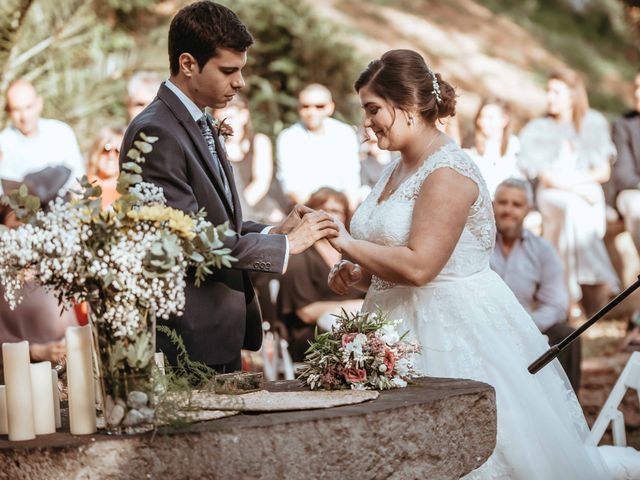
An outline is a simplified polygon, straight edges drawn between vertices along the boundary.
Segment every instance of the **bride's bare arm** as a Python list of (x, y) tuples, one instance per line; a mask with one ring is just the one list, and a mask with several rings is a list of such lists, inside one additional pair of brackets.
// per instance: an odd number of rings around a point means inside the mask
[(383, 279), (396, 283), (421, 286), (433, 280), (442, 269), (450, 257), (461, 235), (471, 207), (479, 194), (479, 190), (475, 182), (449, 168), (439, 168), (427, 177), (416, 200), (408, 245), (395, 247), (384, 246), (362, 240), (355, 240), (344, 231), (335, 239), (331, 240), (332, 244), (355, 262), (359, 264), (367, 271)]

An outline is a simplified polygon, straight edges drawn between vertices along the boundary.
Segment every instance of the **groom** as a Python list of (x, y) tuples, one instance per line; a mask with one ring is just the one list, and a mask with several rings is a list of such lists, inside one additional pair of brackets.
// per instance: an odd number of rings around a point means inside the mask
[[(132, 121), (125, 134), (120, 161), (126, 162), (126, 153), (141, 132), (158, 137), (143, 166), (143, 179), (162, 187), (169, 206), (190, 212), (206, 209), (208, 221), (217, 226), (227, 221), (236, 234), (226, 239), (225, 244), (237, 260), (230, 269), (217, 270), (196, 288), (191, 277), (187, 280), (185, 315), (162, 322), (181, 335), (191, 359), (205, 363), (222, 373), (241, 369), (240, 348), (258, 350), (262, 340), (261, 316), (248, 271), (284, 273), (289, 255), (302, 252), (319, 239), (337, 234), (337, 227), (325, 213), (297, 206), (280, 226), (271, 227), (243, 220), (233, 172), (215, 126), (208, 115), (204, 114), (205, 107), (223, 108), (245, 84), (241, 71), (247, 61), (247, 50), (254, 40), (233, 10), (206, 0), (189, 5), (179, 11), (171, 22), (169, 33), (170, 78), (162, 84), (154, 101)], [(170, 363), (176, 362), (176, 349), (163, 334), (158, 333), (157, 344)]]

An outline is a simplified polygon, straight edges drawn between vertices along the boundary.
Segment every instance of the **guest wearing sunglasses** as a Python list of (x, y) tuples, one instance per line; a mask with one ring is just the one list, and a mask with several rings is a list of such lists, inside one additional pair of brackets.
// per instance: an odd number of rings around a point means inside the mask
[(353, 207), (359, 193), (360, 179), (359, 145), (354, 128), (331, 117), (336, 109), (331, 93), (325, 85), (311, 84), (300, 91), (298, 109), (300, 121), (279, 133), (277, 141), (277, 175), (283, 189), (294, 203), (303, 203), (307, 201), (311, 193), (324, 186), (346, 193)]
[(90, 181), (101, 187), (103, 191), (102, 200), (102, 205), (104, 209), (120, 196), (116, 190), (117, 180), (119, 173), (119, 161), (120, 147), (123, 139), (124, 131), (124, 127), (105, 127), (98, 134), (94, 141), (88, 156), (87, 172), (87, 176)]

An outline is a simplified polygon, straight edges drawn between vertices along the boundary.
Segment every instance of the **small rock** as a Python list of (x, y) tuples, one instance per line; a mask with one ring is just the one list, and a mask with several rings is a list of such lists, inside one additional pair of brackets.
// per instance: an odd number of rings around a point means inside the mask
[(145, 422), (145, 418), (143, 414), (139, 411), (135, 409), (131, 409), (127, 414), (122, 424), (127, 427), (132, 426), (138, 425)]
[(123, 399), (119, 398), (115, 400), (115, 403), (122, 406), (124, 408), (126, 408), (126, 403)]
[(119, 425), (124, 417), (125, 413), (125, 409), (121, 404), (116, 404), (112, 409), (110, 413), (107, 418), (107, 423), (111, 426), (115, 426)]
[(155, 410), (152, 408), (146, 407), (142, 407), (139, 411), (144, 417), (146, 422), (153, 422), (155, 414)]
[(127, 400), (127, 404), (130, 408), (139, 410), (147, 405), (148, 401), (148, 396), (146, 393), (139, 391), (133, 391), (128, 394)]
[(105, 405), (105, 410), (104, 414), (107, 418), (110, 414), (115, 405), (113, 398), (109, 395), (106, 396)]

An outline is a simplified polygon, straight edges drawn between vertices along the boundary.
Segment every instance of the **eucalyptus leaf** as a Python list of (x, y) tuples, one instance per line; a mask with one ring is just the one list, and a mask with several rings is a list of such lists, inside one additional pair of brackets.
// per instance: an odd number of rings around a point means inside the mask
[(148, 153), (152, 151), (152, 145), (144, 141), (142, 141), (136, 140), (138, 141), (134, 141), (134, 143), (135, 147), (143, 153)]

